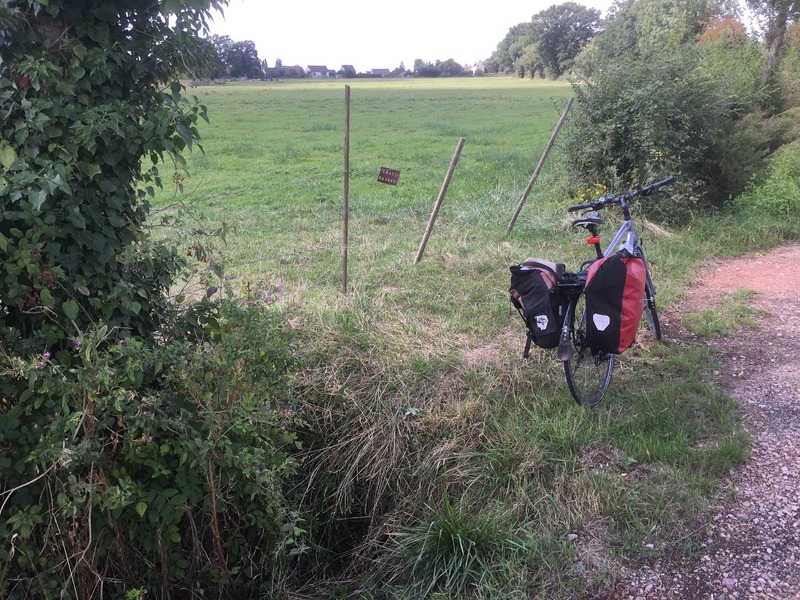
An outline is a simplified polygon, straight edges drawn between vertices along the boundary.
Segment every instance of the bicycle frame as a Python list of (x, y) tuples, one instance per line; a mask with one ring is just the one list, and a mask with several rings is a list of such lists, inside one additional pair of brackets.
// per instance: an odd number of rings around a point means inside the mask
[[(632, 220), (625, 220), (612, 240), (608, 245), (603, 253), (604, 257), (612, 254), (617, 249), (624, 249), (633, 254), (636, 248), (639, 244), (639, 238), (634, 226)], [(621, 241), (625, 239), (624, 245)]]
[[(618, 250), (624, 249), (632, 255), (635, 255), (636, 249), (640, 247), (639, 237), (630, 214), (628, 200), (623, 197), (620, 203), (623, 212), (624, 220), (612, 240), (607, 246), (605, 251), (600, 252), (600, 241), (596, 242), (596, 247), (600, 256), (606, 257)], [(625, 241), (623, 245), (623, 238)]]

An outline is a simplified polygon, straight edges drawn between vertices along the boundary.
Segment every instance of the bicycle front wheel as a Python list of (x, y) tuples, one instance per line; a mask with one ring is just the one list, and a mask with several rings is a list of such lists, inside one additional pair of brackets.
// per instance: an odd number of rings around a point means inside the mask
[(644, 305), (644, 312), (646, 321), (651, 332), (655, 340), (661, 340), (661, 331), (659, 319), (656, 307), (655, 296), (655, 289), (648, 270), (646, 278)]
[(594, 352), (585, 344), (586, 336), (586, 311), (585, 296), (581, 294), (570, 302), (566, 317), (570, 327), (570, 334), (573, 351), (572, 357), (568, 360), (563, 361), (566, 380), (570, 391), (573, 397), (578, 404), (595, 408), (611, 384), (614, 361), (614, 355), (602, 352)]
[(646, 269), (646, 276), (645, 293), (643, 301), (644, 303), (644, 315), (649, 329), (655, 340), (661, 340), (661, 331), (659, 319), (656, 307), (656, 294), (655, 287), (652, 281), (644, 252), (640, 245), (635, 248), (635, 255), (639, 257), (644, 261)]

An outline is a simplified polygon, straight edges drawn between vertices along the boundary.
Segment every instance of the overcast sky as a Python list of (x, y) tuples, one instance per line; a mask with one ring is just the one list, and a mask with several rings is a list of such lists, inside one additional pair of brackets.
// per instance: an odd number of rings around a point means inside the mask
[[(286, 65), (324, 65), (337, 71), (343, 64), (353, 65), (360, 73), (376, 68), (395, 69), (402, 61), (409, 70), (417, 58), (430, 62), (452, 58), (462, 64), (471, 64), (489, 57), (512, 26), (530, 20), (533, 15), (557, 3), (550, 0), (490, 0), (484, 4), (450, 0), (401, 0), (377, 2), (373, 0), (280, 0), (231, 0), (223, 16), (216, 16), (211, 26), (211, 34), (227, 35), (234, 41), (254, 41), (260, 57), (272, 67), (278, 58)], [(613, 0), (576, 0), (581, 4), (601, 10), (604, 17)]]

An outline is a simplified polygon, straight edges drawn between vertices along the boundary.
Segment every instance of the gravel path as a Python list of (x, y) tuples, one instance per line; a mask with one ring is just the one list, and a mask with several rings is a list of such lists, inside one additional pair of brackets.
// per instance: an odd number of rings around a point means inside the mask
[(714, 305), (722, 294), (741, 288), (757, 290), (757, 294), (748, 304), (767, 313), (758, 319), (758, 329), (743, 329), (734, 336), (706, 341), (718, 347), (721, 386), (740, 403), (743, 421), (752, 438), (752, 455), (747, 464), (730, 475), (729, 484), (734, 492), (732, 500), (714, 507), (708, 516), (698, 555), (682, 563), (656, 563), (636, 572), (623, 572), (617, 586), (600, 597), (611, 600), (682, 599), (732, 600), (739, 599), (800, 600), (800, 294), (796, 279), (800, 271), (800, 246), (789, 246), (764, 255), (739, 258), (718, 263), (690, 292), (686, 305), (696, 310)]

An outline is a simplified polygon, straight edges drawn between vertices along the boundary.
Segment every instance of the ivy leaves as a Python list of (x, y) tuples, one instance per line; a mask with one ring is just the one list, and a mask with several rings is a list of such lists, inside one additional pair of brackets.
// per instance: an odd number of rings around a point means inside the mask
[(16, 159), (17, 157), (16, 151), (14, 149), (7, 141), (3, 140), (4, 141), (0, 141), (0, 164), (5, 170), (9, 169)]
[[(210, 10), (224, 5), (226, 0), (183, 0), (158, 2), (132, 8), (129, 1), (119, 0), (92, 5), (61, 0), (35, 3), (31, 11), (27, 0), (0, 0), (0, 26), (3, 32), (0, 54), (0, 235), (4, 241), (0, 266), (0, 303), (9, 312), (0, 324), (0, 334), (35, 348), (38, 332), (67, 332), (102, 322), (145, 335), (158, 329), (168, 311), (165, 294), (182, 263), (162, 248), (148, 258), (145, 196), (162, 183), (155, 168), (142, 170), (143, 158), (185, 165), (181, 152), (198, 147), (197, 119), (205, 118), (205, 108), (185, 98), (176, 71), (203, 59), (195, 32), (204, 27)], [(29, 255), (34, 250), (43, 252), (42, 262), (56, 267), (57, 281), (41, 281)], [(32, 232), (32, 237), (17, 238), (10, 229)]]

